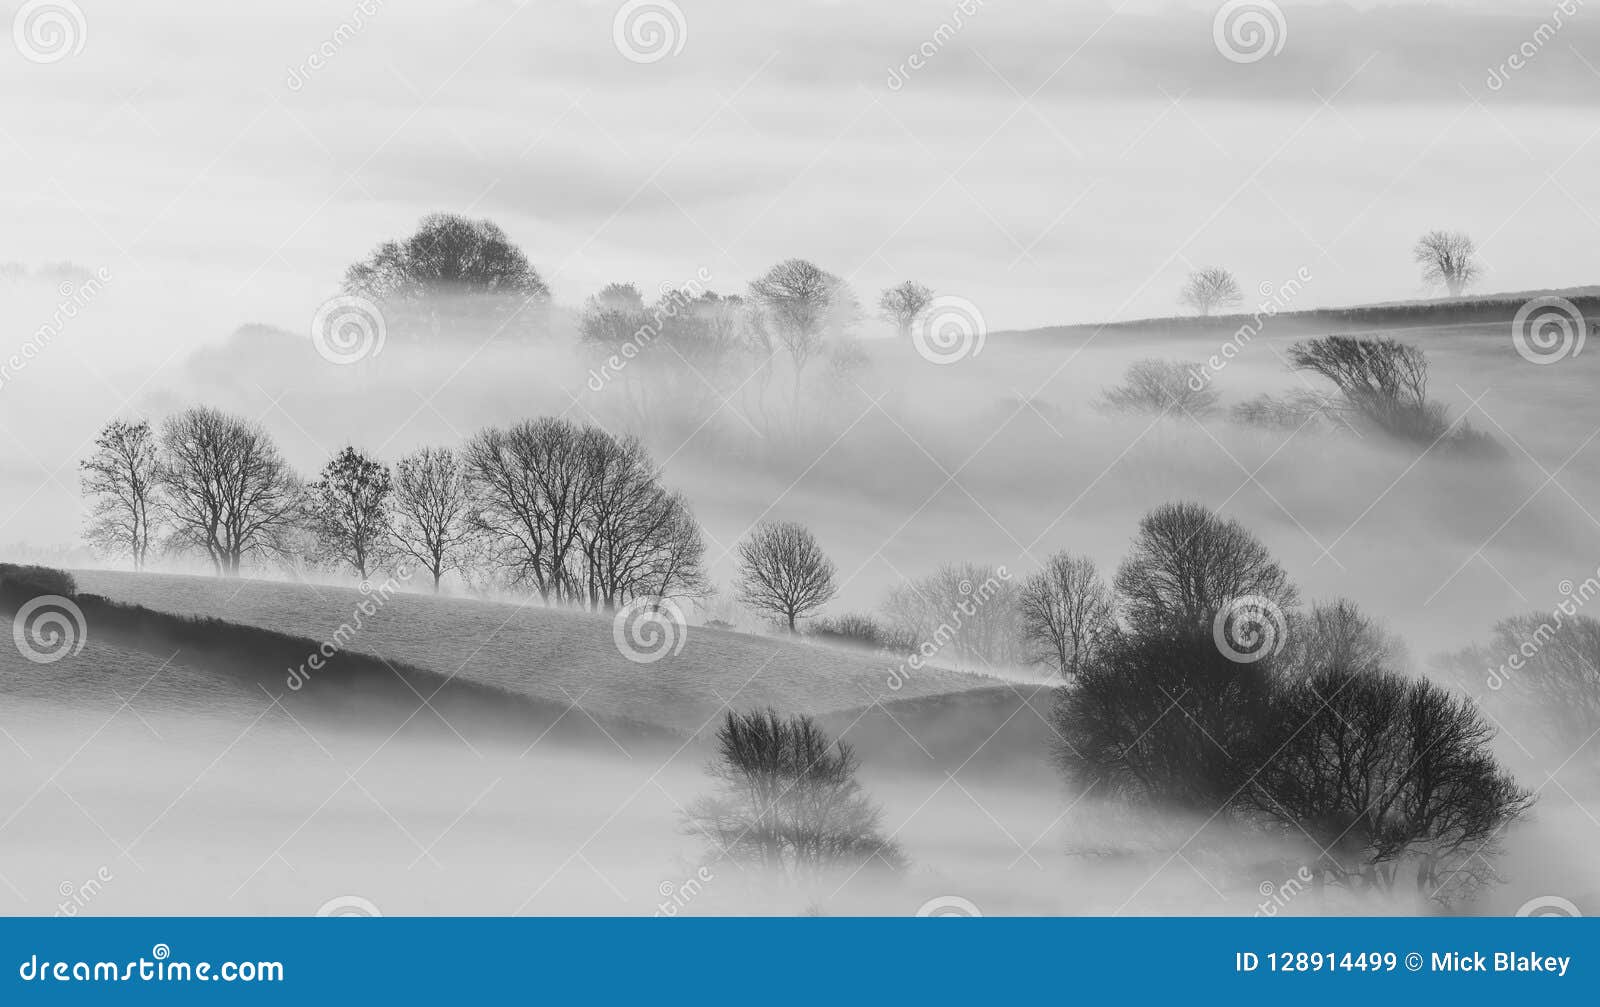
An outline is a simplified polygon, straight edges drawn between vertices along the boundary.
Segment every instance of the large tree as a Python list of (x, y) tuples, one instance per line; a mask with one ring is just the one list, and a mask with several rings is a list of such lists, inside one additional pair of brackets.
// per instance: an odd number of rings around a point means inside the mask
[(934, 299), (934, 291), (923, 284), (908, 280), (883, 291), (878, 302), (881, 315), (896, 326), (897, 331), (902, 338), (908, 338), (915, 324)]
[(1413, 247), (1413, 259), (1420, 265), (1424, 282), (1430, 285), (1445, 287), (1450, 296), (1459, 296), (1481, 275), (1481, 268), (1476, 259), (1476, 246), (1472, 238), (1463, 232), (1438, 229), (1425, 233)]
[(300, 490), (298, 482), (268, 434), (257, 424), (209, 407), (194, 407), (164, 421), (160, 439), (160, 472), (174, 548), (203, 552), (219, 575), (237, 576), (245, 559), (281, 553), (284, 539), (294, 524)]
[(348, 267), (344, 280), (345, 292), (369, 298), (382, 306), (387, 323), (415, 337), (425, 333), (436, 337), (450, 329), (471, 329), (480, 339), (502, 331), (527, 332), (537, 323), (550, 291), (523, 251), (493, 221), (437, 212), (423, 218), (415, 232), (405, 239), (385, 241), (366, 258)]
[(94, 442), (95, 451), (80, 463), (82, 492), (90, 498), (90, 519), (84, 535), (91, 545), (107, 555), (130, 557), (136, 571), (144, 568), (160, 519), (159, 481), (160, 477), (157, 438), (147, 421), (112, 420), (101, 430)]
[(1114, 583), (1125, 610), (1130, 629), (1133, 633), (1200, 630), (1209, 631), (1216, 614), (1232, 600), (1254, 596), (1265, 597), (1286, 615), (1299, 598), (1287, 574), (1262, 543), (1238, 522), (1222, 518), (1198, 503), (1178, 502), (1159, 506), (1143, 518), (1129, 554), (1117, 571)]
[(388, 554), (391, 545), (390, 526), (390, 497), (393, 490), (393, 478), (387, 466), (354, 447), (345, 446), (325, 464), (318, 477), (305, 488), (304, 512), (317, 539), (321, 558), (352, 567), (364, 582)]
[(742, 603), (756, 611), (766, 613), (784, 621), (789, 632), (795, 633), (797, 620), (813, 614), (831, 599), (837, 591), (835, 565), (825, 554), (810, 531), (797, 522), (759, 524), (739, 545), (737, 590)]
[(392, 535), (396, 549), (421, 565), (430, 573), (436, 593), (444, 575), (452, 569), (460, 569), (473, 536), (470, 525), (471, 499), (466, 471), (457, 454), (448, 448), (425, 447), (400, 459), (397, 464), (390, 510)]
[(1029, 578), (1020, 590), (1019, 605), (1023, 640), (1033, 648), (1034, 659), (1052, 666), (1064, 679), (1073, 680), (1114, 630), (1114, 602), (1112, 594), (1091, 558), (1062, 551), (1049, 556), (1043, 568)]
[(848, 744), (833, 741), (810, 716), (783, 717), (771, 710), (740, 713), (729, 710), (716, 735), (716, 753), (707, 771), (720, 786), (717, 793), (697, 801), (687, 810), (686, 829), (706, 839), (713, 857), (792, 880), (811, 881), (834, 870), (854, 871), (870, 866), (899, 871), (907, 864), (901, 850), (880, 831), (881, 813), (856, 780), (860, 762)]
[(854, 295), (842, 279), (806, 260), (790, 259), (779, 263), (750, 284), (750, 298), (763, 312), (765, 326), (787, 350), (793, 371), (794, 410), (798, 416), (801, 378), (807, 365), (821, 349), (825, 336), (831, 331), (843, 331), (853, 322), (857, 306)]
[(1209, 316), (1217, 309), (1237, 305), (1244, 299), (1237, 281), (1231, 272), (1219, 266), (1206, 266), (1190, 273), (1180, 293), (1180, 300), (1203, 316)]

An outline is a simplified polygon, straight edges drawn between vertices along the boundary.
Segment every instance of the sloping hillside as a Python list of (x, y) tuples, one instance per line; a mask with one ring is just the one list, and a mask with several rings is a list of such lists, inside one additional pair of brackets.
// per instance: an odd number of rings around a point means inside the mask
[[(771, 705), (789, 712), (824, 713), (858, 708), (882, 701), (955, 692), (994, 685), (993, 678), (932, 669), (912, 674), (898, 691), (888, 688), (889, 665), (870, 656), (769, 638), (690, 626), (681, 650), (648, 664), (629, 661), (615, 645), (610, 617), (541, 608), (399, 592), (378, 604), (356, 590), (253, 580), (223, 582), (203, 577), (77, 570), (80, 590), (159, 611), (213, 618), (319, 640), (332, 640), (343, 625), (354, 629), (341, 635), (345, 648), (551, 702), (575, 705), (596, 715), (623, 717), (691, 731), (699, 729), (727, 703), (742, 707)], [(372, 616), (358, 612), (364, 601), (377, 610)]]

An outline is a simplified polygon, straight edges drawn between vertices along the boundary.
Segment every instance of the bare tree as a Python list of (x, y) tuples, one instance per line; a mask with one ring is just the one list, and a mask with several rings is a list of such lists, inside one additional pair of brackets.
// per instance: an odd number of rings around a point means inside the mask
[(898, 635), (927, 652), (931, 648), (941, 660), (960, 668), (994, 669), (1025, 661), (1016, 585), (1004, 569), (972, 562), (944, 564), (932, 573), (889, 588), (882, 608)]
[(829, 329), (846, 327), (855, 308), (855, 299), (842, 279), (805, 260), (791, 259), (779, 263), (750, 285), (750, 297), (765, 313), (768, 325), (789, 354), (794, 374), (794, 410), (798, 416), (801, 378), (808, 362), (817, 354)]
[(1443, 285), (1451, 296), (1459, 296), (1481, 275), (1481, 268), (1475, 259), (1476, 251), (1475, 243), (1466, 233), (1458, 231), (1434, 230), (1423, 235), (1413, 248), (1413, 258), (1421, 267), (1423, 281), (1430, 285)]
[(530, 585), (544, 600), (608, 610), (639, 596), (693, 595), (703, 589), (703, 539), (683, 497), (662, 488), (647, 450), (634, 438), (619, 440), (596, 427), (581, 427), (562, 419), (542, 418), (505, 429), (491, 428), (470, 440), (463, 455), (474, 502), (470, 521), (514, 582)]
[(1074, 679), (1114, 628), (1114, 598), (1093, 561), (1086, 556), (1075, 556), (1063, 551), (1050, 556), (1042, 569), (1029, 578), (1022, 586), (1019, 597), (1022, 639), (1033, 648), (1035, 660), (1052, 665), (1063, 678)]
[(166, 420), (160, 432), (160, 476), (175, 548), (204, 552), (219, 575), (237, 576), (245, 558), (282, 553), (283, 537), (295, 523), (300, 486), (267, 433), (259, 425), (208, 407), (194, 407)]
[(909, 337), (916, 322), (935, 297), (934, 291), (922, 284), (909, 280), (881, 292), (878, 304), (882, 317), (894, 324), (902, 339)]
[(1197, 383), (1194, 379), (1200, 366), (1155, 358), (1135, 361), (1127, 368), (1122, 385), (1106, 389), (1104, 393), (1104, 407), (1116, 411), (1157, 413), (1175, 410), (1198, 419), (1215, 411), (1219, 393), (1208, 383)]
[(1256, 768), (1239, 799), (1280, 827), (1286, 840), (1310, 839), (1307, 855), (1317, 878), (1366, 890), (1391, 890), (1409, 863), (1417, 895), (1445, 903), (1499, 879), (1493, 864), (1502, 830), (1531, 806), (1534, 797), (1498, 767), (1489, 749), (1494, 730), (1467, 697), (1447, 691), (1425, 679), (1409, 679), (1380, 667), (1358, 669), (1330, 666), (1279, 691), (1250, 760)]
[(741, 602), (750, 608), (783, 619), (790, 633), (796, 632), (796, 622), (820, 609), (836, 592), (835, 565), (823, 552), (810, 531), (797, 522), (759, 524), (738, 546), (738, 592)]
[(388, 467), (354, 447), (345, 446), (325, 464), (317, 479), (307, 485), (303, 505), (308, 524), (316, 537), (319, 555), (324, 559), (352, 567), (363, 581), (385, 560), (392, 545), (389, 504), (393, 489), (393, 479)]
[(431, 574), (434, 591), (438, 592), (443, 575), (463, 564), (472, 536), (469, 520), (471, 501), (466, 472), (458, 456), (451, 449), (426, 447), (400, 459), (397, 465), (391, 507), (391, 531), (394, 545), (400, 552), (421, 564)]
[(1240, 287), (1232, 273), (1222, 267), (1206, 266), (1190, 273), (1180, 294), (1181, 302), (1196, 310), (1203, 316), (1209, 316), (1217, 308), (1234, 306), (1242, 302), (1243, 296)]
[(1201, 505), (1187, 501), (1161, 505), (1142, 519), (1131, 550), (1117, 572), (1114, 583), (1134, 633), (1157, 632), (1169, 629), (1209, 631), (1215, 614), (1232, 599), (1250, 596), (1264, 596), (1287, 613), (1298, 601), (1298, 592), (1266, 547), (1238, 522), (1223, 519)]
[(1288, 352), (1289, 363), (1297, 369), (1311, 371), (1331, 381), (1339, 390), (1345, 416), (1392, 435), (1430, 443), (1441, 437), (1451, 428), (1443, 407), (1427, 399), (1428, 367), (1425, 355), (1419, 348), (1385, 337), (1363, 337), (1332, 335), (1296, 343)]
[(860, 763), (849, 745), (833, 741), (810, 716), (783, 717), (769, 710), (744, 713), (728, 712), (716, 735), (717, 753), (706, 771), (720, 785), (718, 794), (694, 802), (686, 814), (686, 830), (708, 840), (713, 856), (797, 882), (813, 881), (831, 871), (876, 866), (897, 871), (907, 864), (899, 848), (880, 832), (881, 812), (863, 791), (856, 777)]
[(91, 545), (105, 554), (129, 556), (136, 570), (143, 570), (160, 519), (161, 504), (158, 493), (160, 474), (156, 437), (147, 421), (112, 420), (96, 436), (94, 454), (81, 462), (81, 485), (83, 493), (91, 498), (90, 519), (84, 535)]
[(466, 325), (493, 326), (497, 332), (521, 321), (521, 332), (537, 319), (538, 310), (549, 298), (549, 289), (527, 258), (498, 225), (453, 214), (437, 213), (424, 217), (415, 232), (405, 239), (382, 243), (367, 258), (348, 267), (343, 283), (346, 292), (371, 298), (384, 306), (386, 319), (392, 326), (437, 336)]

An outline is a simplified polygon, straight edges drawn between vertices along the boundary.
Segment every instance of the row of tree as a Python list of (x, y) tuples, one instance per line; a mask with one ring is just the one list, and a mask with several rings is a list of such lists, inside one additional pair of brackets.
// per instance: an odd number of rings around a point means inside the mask
[(261, 425), (212, 408), (196, 407), (167, 418), (157, 430), (146, 421), (115, 420), (103, 428), (81, 470), (91, 515), (86, 538), (101, 551), (143, 568), (156, 552), (203, 556), (218, 574), (236, 576), (247, 563), (325, 564), (349, 570), (364, 579), (394, 563), (419, 566), (431, 575), (435, 588), (448, 573), (492, 568), (510, 584), (528, 587), (546, 601), (608, 610), (637, 597), (696, 593), (703, 585), (703, 539), (685, 499), (661, 486), (649, 454), (638, 441), (559, 419), (543, 418), (481, 431), (460, 448), (426, 447), (400, 458), (393, 468), (356, 447), (341, 448), (309, 482), (298, 478)]

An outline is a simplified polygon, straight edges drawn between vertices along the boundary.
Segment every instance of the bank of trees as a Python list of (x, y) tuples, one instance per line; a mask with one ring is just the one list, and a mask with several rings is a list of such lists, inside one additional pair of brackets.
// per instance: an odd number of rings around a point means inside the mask
[(309, 565), (345, 570), (363, 579), (400, 564), (427, 570), (435, 590), (452, 571), (534, 591), (546, 602), (609, 610), (640, 596), (692, 596), (704, 588), (702, 535), (685, 499), (661, 485), (649, 454), (638, 441), (560, 419), (544, 418), (483, 430), (459, 448), (426, 447), (400, 458), (393, 466), (352, 445), (339, 449), (309, 482), (297, 477), (260, 424), (204, 406), (165, 419), (156, 431), (147, 422), (112, 421), (101, 433), (81, 472), (91, 517), (87, 537), (102, 553), (143, 566), (153, 553), (204, 558), (218, 575), (237, 576), (248, 566)]
[[(1117, 617), (1091, 636), (1088, 651), (1058, 650), (1056, 660), (1075, 669), (1053, 708), (1057, 763), (1072, 783), (1130, 808), (1164, 816), (1176, 813), (1201, 824), (1195, 835), (1224, 826), (1258, 833), (1308, 871), (1316, 886), (1339, 885), (1366, 891), (1408, 888), (1424, 899), (1453, 901), (1497, 880), (1495, 861), (1506, 829), (1532, 805), (1532, 794), (1517, 784), (1491, 753), (1494, 728), (1465, 693), (1405, 671), (1403, 647), (1349, 601), (1315, 604), (1303, 612), (1294, 585), (1263, 544), (1242, 527), (1193, 504), (1171, 504), (1148, 514), (1113, 582)], [(1063, 581), (1060, 570), (1048, 568), (1026, 594)], [(1564, 669), (1569, 648), (1553, 649), (1552, 666)], [(1067, 580), (1079, 594), (1094, 581), (1082, 575)], [(1038, 627), (1060, 626), (1064, 620), (1035, 615)]]

